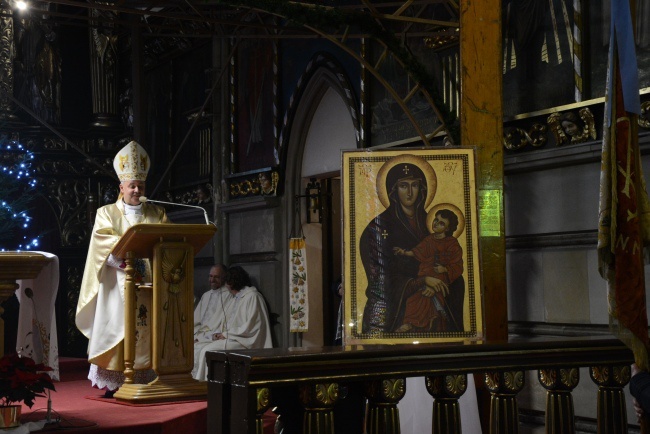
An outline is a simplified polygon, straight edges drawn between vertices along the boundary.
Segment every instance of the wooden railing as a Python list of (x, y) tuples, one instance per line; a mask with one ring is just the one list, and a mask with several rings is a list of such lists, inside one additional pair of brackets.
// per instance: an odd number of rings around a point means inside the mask
[(574, 412), (571, 392), (579, 384), (579, 367), (589, 367), (592, 381), (597, 384), (598, 432), (610, 434), (627, 433), (624, 388), (630, 378), (631, 351), (614, 337), (511, 339), (506, 342), (478, 342), (445, 344), (304, 348), (226, 351), (208, 353), (208, 432), (223, 434), (262, 434), (262, 416), (272, 403), (274, 390), (288, 385), (297, 386), (301, 402), (304, 407), (303, 434), (333, 434), (334, 412), (339, 383), (363, 382), (367, 399), (366, 430), (368, 434), (399, 434), (397, 402), (404, 396), (406, 377), (426, 377), (428, 392), (432, 395), (433, 423), (437, 432), (452, 433), (460, 432), (460, 408), (457, 400), (465, 391), (468, 373), (482, 374), (490, 397), (489, 434), (518, 434), (517, 395), (524, 387), (524, 371), (537, 369), (539, 382), (547, 391), (546, 423), (547, 433), (574, 433)]

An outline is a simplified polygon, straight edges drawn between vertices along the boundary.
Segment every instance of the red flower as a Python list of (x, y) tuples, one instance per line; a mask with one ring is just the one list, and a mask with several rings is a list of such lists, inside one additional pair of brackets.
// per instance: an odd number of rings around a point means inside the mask
[(53, 370), (42, 364), (36, 364), (34, 360), (28, 357), (21, 357), (16, 354), (11, 354), (0, 357), (0, 403), (3, 405), (24, 401), (27, 406), (33, 407), (35, 397), (44, 397), (45, 389), (55, 390), (52, 380), (45, 372)]

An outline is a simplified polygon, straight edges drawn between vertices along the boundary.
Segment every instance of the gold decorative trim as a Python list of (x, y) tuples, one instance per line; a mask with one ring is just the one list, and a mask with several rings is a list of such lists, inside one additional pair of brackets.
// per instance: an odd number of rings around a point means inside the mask
[(300, 399), (305, 408), (313, 410), (313, 409), (326, 407), (327, 408), (332, 407), (337, 401), (339, 397), (339, 387), (338, 383), (319, 383), (313, 384), (301, 385), (299, 389)]
[(487, 372), (485, 375), (485, 384), (490, 392), (495, 393), (515, 394), (521, 391), (525, 383), (524, 371), (508, 371), (504, 372)]
[(373, 381), (366, 384), (366, 394), (368, 398), (375, 402), (386, 403), (396, 403), (404, 397), (406, 389), (406, 382), (404, 378), (385, 379)]
[(463, 394), (464, 394), (467, 388), (467, 374), (450, 374), (452, 375), (436, 376), (426, 376), (426, 387), (429, 394), (435, 398), (458, 398)]
[(546, 388), (552, 388), (556, 381), (557, 370), (553, 369), (542, 369), (538, 371), (538, 378), (540, 383)]
[(613, 366), (609, 366), (595, 366), (590, 368), (590, 375), (595, 384), (601, 387), (607, 386), (608, 387), (623, 387), (631, 380), (631, 370), (629, 365), (621, 365)]
[(527, 145), (530, 145), (534, 147), (540, 147), (547, 143), (546, 131), (547, 133), (547, 128), (544, 124), (535, 123), (528, 132), (521, 128), (509, 128), (504, 131), (504, 147), (509, 150), (517, 150), (521, 149)]
[(614, 379), (616, 383), (622, 386), (626, 385), (630, 381), (631, 377), (631, 368), (627, 364), (623, 366), (613, 366)]
[(578, 385), (579, 381), (579, 370), (576, 368), (569, 369), (560, 369), (560, 379), (562, 384), (568, 388), (574, 388)]
[(236, 199), (255, 196), (276, 196), (278, 192), (278, 188), (280, 183), (280, 175), (278, 171), (266, 169), (266, 170), (250, 172), (245, 174), (233, 175), (226, 181), (228, 186), (227, 190), (229, 194), (229, 199)]
[(513, 392), (519, 392), (523, 388), (524, 382), (524, 375), (523, 371), (509, 371), (504, 373), (504, 384), (507, 390)]
[(256, 390), (257, 394), (257, 412), (263, 412), (269, 407), (270, 403), (270, 390), (267, 388), (259, 388)]
[(590, 368), (590, 375), (592, 379), (597, 385), (602, 386), (609, 384), (610, 370), (610, 366), (595, 366)]
[(579, 370), (576, 368), (551, 368), (549, 369), (540, 369), (538, 372), (538, 379), (541, 385), (548, 390), (571, 390), (577, 386), (579, 382)]
[(638, 123), (639, 127), (646, 129), (650, 129), (650, 101), (646, 101), (641, 104), (641, 113), (639, 117), (638, 118)]

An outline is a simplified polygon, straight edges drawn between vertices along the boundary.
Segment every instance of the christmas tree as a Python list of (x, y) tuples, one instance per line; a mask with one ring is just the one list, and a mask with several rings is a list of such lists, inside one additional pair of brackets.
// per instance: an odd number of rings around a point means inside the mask
[(38, 247), (38, 236), (30, 235), (30, 224), (32, 220), (29, 214), (29, 206), (34, 196), (34, 189), (37, 184), (31, 167), (34, 159), (34, 154), (17, 141), (0, 138), (0, 251), (13, 250), (32, 250)]

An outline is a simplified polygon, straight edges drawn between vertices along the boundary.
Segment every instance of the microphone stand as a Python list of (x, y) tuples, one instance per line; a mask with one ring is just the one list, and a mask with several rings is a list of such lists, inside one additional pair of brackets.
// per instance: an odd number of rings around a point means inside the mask
[(207, 211), (202, 207), (194, 205), (183, 204), (154, 200), (148, 198), (144, 196), (140, 196), (138, 200), (142, 203), (148, 202), (164, 204), (178, 206), (183, 207), (187, 207), (199, 209), (203, 212), (206, 223), (206, 224), (210, 224), (208, 217)]

